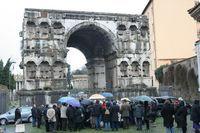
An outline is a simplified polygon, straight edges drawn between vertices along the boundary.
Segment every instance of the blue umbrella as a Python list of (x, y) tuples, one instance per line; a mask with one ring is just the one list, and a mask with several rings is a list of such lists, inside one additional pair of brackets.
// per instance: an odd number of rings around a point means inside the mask
[(79, 101), (73, 97), (65, 96), (67, 97), (62, 97), (57, 101), (61, 103), (66, 103), (71, 105), (75, 107), (80, 107), (81, 106)]
[(109, 92), (104, 92), (100, 94), (107, 98), (112, 98), (113, 96), (113, 94)]
[(150, 102), (154, 102), (153, 99), (152, 99), (149, 97), (145, 95), (141, 95), (143, 96), (137, 96), (133, 98), (132, 97), (133, 101), (142, 101), (142, 102), (146, 101)]
[(66, 96), (65, 97), (61, 97), (58, 101), (58, 102), (63, 103), (67, 103), (67, 101), (74, 99), (76, 99), (74, 97)]

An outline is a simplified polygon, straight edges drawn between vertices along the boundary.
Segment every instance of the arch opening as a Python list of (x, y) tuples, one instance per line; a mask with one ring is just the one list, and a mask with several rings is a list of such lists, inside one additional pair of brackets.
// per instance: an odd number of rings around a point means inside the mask
[(110, 61), (107, 61), (110, 55), (114, 53), (116, 53), (116, 49), (113, 48), (114, 43), (114, 39), (110, 33), (106, 30), (101, 27), (96, 25), (97, 24), (89, 24), (87, 25), (83, 25), (79, 27), (74, 31), (71, 33), (67, 41), (67, 47), (71, 47), (75, 48), (79, 50), (84, 54), (87, 61), (86, 68), (87, 66), (88, 74), (88, 84), (89, 88), (100, 89), (104, 88), (108, 88), (108, 86), (106, 86), (107, 82), (112, 82), (112, 77), (113, 79), (112, 73), (109, 69), (110, 65)]

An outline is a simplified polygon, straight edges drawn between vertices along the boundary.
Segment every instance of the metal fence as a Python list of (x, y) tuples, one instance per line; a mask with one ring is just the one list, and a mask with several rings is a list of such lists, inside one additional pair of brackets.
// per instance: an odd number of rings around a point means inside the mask
[(9, 95), (8, 91), (0, 90), (0, 114), (4, 113), (8, 110), (9, 104)]

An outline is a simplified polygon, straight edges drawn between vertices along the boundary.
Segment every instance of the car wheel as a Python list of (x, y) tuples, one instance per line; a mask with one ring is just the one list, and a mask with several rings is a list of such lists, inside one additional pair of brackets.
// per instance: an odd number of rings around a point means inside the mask
[(31, 115), (28, 119), (28, 122), (32, 123), (32, 117)]
[(0, 120), (0, 124), (2, 125), (7, 124), (7, 120), (4, 118)]

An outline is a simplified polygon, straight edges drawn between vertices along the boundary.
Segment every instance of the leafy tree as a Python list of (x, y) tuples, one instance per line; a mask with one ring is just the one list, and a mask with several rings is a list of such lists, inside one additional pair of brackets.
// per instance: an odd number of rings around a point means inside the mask
[(162, 84), (163, 82), (164, 76), (163, 72), (163, 68), (169, 66), (167, 65), (161, 65), (160, 67), (155, 70), (155, 76), (158, 81), (158, 82)]
[(0, 60), (0, 84), (2, 84), (6, 86), (8, 87), (6, 88), (13, 89), (15, 88), (15, 82), (14, 77), (13, 73), (12, 75), (10, 69), (11, 65), (15, 62), (12, 62), (10, 58), (9, 58), (6, 63), (4, 67), (4, 65), (2, 60)]
[(80, 69), (78, 69), (72, 72), (73, 75), (83, 75), (87, 74), (87, 69), (88, 68), (84, 67)]
[(4, 61), (0, 60), (0, 84), (3, 84), (3, 68), (4, 70), (3, 62)]

